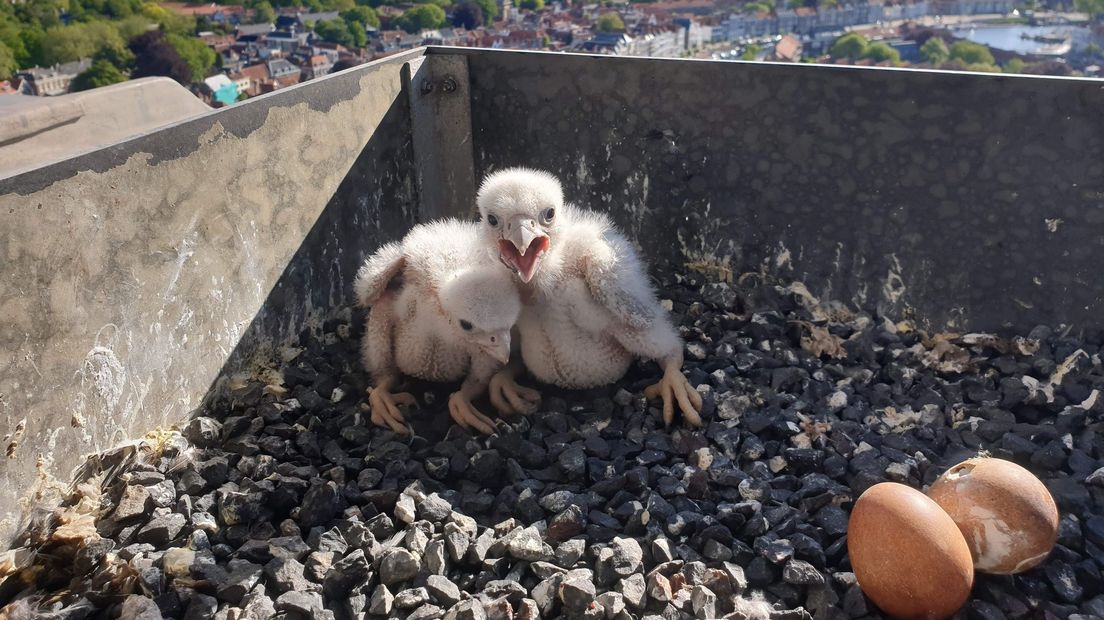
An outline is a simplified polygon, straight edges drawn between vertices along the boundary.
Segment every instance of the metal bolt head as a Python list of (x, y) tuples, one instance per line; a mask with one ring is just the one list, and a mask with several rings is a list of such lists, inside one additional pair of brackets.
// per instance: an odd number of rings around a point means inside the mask
[(458, 86), (456, 80), (451, 76), (446, 76), (441, 83), (441, 87), (444, 92), (449, 93), (456, 91)]
[(422, 80), (421, 89), (422, 94), (427, 94), (431, 93), (434, 89), (434, 85), (433, 81), (428, 79)]

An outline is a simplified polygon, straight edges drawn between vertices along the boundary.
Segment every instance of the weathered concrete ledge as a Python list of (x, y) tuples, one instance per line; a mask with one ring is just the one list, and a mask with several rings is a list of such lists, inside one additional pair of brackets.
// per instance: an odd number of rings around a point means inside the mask
[(137, 79), (87, 91), (52, 97), (40, 97), (17, 95), (0, 98), (0, 176), (9, 176), (70, 157), (74, 154), (104, 147), (149, 131), (210, 112), (210, 108), (173, 80), (161, 76)]
[(345, 284), (371, 240), (401, 234), (412, 222), (413, 207), (409, 117), (401, 71), (407, 56), (348, 71), (220, 111), (54, 165), (0, 181), (0, 224), (4, 262), (0, 272), (0, 360), (0, 420), (7, 457), (0, 465), (0, 536), (6, 540), (32, 505), (48, 501), (83, 456), (183, 419), (200, 403), (236, 348), (242, 365), (282, 331), (295, 334), (344, 301)]

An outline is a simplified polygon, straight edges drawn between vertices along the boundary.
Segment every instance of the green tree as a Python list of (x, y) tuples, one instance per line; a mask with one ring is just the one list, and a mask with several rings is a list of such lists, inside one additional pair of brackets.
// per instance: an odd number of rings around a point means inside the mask
[(13, 18), (0, 13), (0, 43), (4, 44), (12, 54), (14, 62), (21, 67), (31, 66), (31, 57), (24, 38), (25, 33), (32, 31), (33, 27), (23, 26)]
[(1018, 58), (1012, 58), (1003, 66), (1003, 72), (1013, 74), (1018, 74), (1023, 73), (1025, 66), (1024, 61)]
[(941, 37), (932, 36), (921, 46), (919, 51), (922, 58), (926, 61), (934, 65), (938, 65), (947, 61), (950, 57), (950, 53), (946, 44)]
[(1104, 0), (1075, 0), (1074, 4), (1076, 9), (1081, 12), (1087, 13), (1092, 17), (1098, 17), (1104, 14)]
[(399, 21), (401, 28), (409, 33), (416, 33), (422, 30), (443, 27), (446, 23), (446, 16), (444, 10), (433, 4), (420, 4), (406, 11), (401, 17)]
[(272, 4), (266, 1), (262, 1), (254, 6), (253, 23), (261, 24), (266, 23), (271, 23), (275, 21), (276, 15)]
[(877, 42), (869, 44), (861, 55), (861, 58), (870, 59), (877, 63), (887, 61), (891, 61), (894, 63), (900, 63), (900, 57), (899, 52), (884, 42)]
[(71, 86), (71, 91), (81, 91), (126, 81), (127, 77), (117, 68), (112, 64), (104, 60), (96, 60), (90, 68), (75, 77)]
[(485, 26), (492, 24), (499, 14), (498, 6), (496, 0), (474, 0), (474, 3), (478, 5), (482, 11)]
[(347, 28), (349, 32), (353, 48), (362, 48), (366, 46), (368, 42), (367, 34), (365, 25), (359, 21), (354, 20), (346, 22)]
[(135, 58), (133, 53), (125, 46), (110, 45), (102, 48), (93, 56), (93, 61), (104, 61), (109, 63), (121, 71), (125, 71), (129, 69)]
[(519, 8), (537, 11), (544, 9), (545, 4), (544, 0), (522, 0), (519, 4)]
[(200, 39), (187, 37), (176, 34), (167, 34), (166, 40), (177, 52), (180, 57), (190, 67), (192, 82), (200, 82), (205, 78), (215, 62), (216, 53)]
[(133, 15), (115, 23), (121, 37), (126, 41), (146, 32), (156, 25), (148, 18), (141, 15)]
[(340, 19), (335, 19), (331, 20), (321, 20), (315, 23), (314, 31), (316, 35), (327, 41), (348, 47), (353, 46), (354, 40), (349, 30), (348, 23)]
[(973, 72), (996, 73), (1001, 73), (1001, 69), (994, 64), (986, 63), (971, 63), (966, 66), (966, 70)]
[(104, 12), (112, 17), (119, 19), (128, 17), (134, 14), (136, 10), (140, 10), (140, 6), (136, 6), (128, 0), (106, 0), (104, 8)]
[(619, 32), (625, 30), (625, 25), (620, 15), (615, 12), (608, 12), (603, 14), (598, 18), (597, 25), (598, 31), (603, 32)]
[(987, 47), (981, 44), (967, 41), (957, 41), (950, 47), (950, 57), (961, 61), (967, 65), (978, 64), (995, 65), (995, 60)]
[(380, 20), (375, 10), (368, 6), (358, 6), (351, 9), (341, 12), (340, 16), (348, 22), (358, 22), (362, 25), (361, 28), (363, 31), (363, 25), (370, 25), (377, 28), (380, 26)]
[[(46, 32), (42, 27), (36, 26), (30, 26), (20, 31), (19, 37), (26, 55), (25, 60), (21, 59), (19, 62), (21, 67), (29, 67), (35, 65), (43, 65), (43, 45), (46, 38)], [(13, 51), (17, 53), (17, 58), (20, 58), (17, 50), (13, 46)]]
[(14, 54), (10, 48), (5, 44), (0, 41), (0, 80), (4, 80), (10, 78), (18, 68)]
[(159, 25), (164, 32), (191, 36), (195, 31), (195, 18), (177, 14), (153, 2), (147, 2), (142, 9), (142, 14)]
[(760, 46), (756, 44), (750, 44), (744, 51), (741, 55), (739, 59), (749, 61), (757, 59), (762, 50)]
[(104, 21), (88, 22), (66, 26), (56, 26), (49, 29), (41, 45), (41, 63), (47, 66), (91, 57), (105, 47), (124, 48), (125, 44), (117, 29), (111, 23)]
[(860, 58), (866, 50), (868, 42), (863, 36), (856, 33), (849, 33), (838, 38), (832, 45), (829, 50), (829, 54), (834, 58), (848, 58), (854, 60)]
[(771, 10), (771, 6), (765, 3), (759, 2), (751, 2), (743, 6), (743, 11), (748, 14), (769, 13)]

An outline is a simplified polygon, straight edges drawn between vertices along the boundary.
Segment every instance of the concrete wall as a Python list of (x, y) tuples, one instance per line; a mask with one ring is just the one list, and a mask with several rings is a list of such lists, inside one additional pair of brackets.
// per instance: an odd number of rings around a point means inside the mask
[(164, 76), (137, 79), (86, 91), (51, 97), (16, 95), (0, 97), (0, 176), (9, 176), (69, 157), (77, 153), (100, 148), (157, 128), (210, 112), (210, 108), (178, 83)]
[(401, 68), (421, 51), (315, 81), (0, 182), (0, 432), (8, 458), (0, 459), (0, 536), (5, 544), (29, 505), (49, 503), (84, 455), (184, 419), (203, 399), (220, 373), (240, 369), (306, 328), (319, 327), (324, 314), (342, 304), (363, 253), (404, 232), (413, 222), (415, 187), (409, 109)]
[(1073, 324), (1076, 330), (1104, 328), (1104, 296), (1100, 293), (1104, 251), (1104, 81), (800, 65), (662, 60), (469, 51), (475, 172), (522, 164), (550, 170), (565, 180), (569, 199), (610, 212), (659, 265), (727, 258), (735, 272), (762, 271), (803, 280), (814, 293), (937, 327), (990, 330), (1010, 326), (1027, 331), (1037, 323)]

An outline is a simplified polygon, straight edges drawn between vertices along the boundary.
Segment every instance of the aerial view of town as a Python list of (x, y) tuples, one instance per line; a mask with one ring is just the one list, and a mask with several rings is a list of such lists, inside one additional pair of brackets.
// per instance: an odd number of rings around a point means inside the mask
[(522, 0), (515, 6), (508, 0), (246, 0), (244, 4), (161, 2), (146, 0), (15, 0), (0, 7), (0, 75), (2, 92), (51, 97), (143, 77), (164, 75), (182, 84), (209, 105), (219, 107), (412, 48), (431, 45), (576, 52), (609, 55), (840, 64), (1096, 77), (1104, 60), (1104, 0), (1080, 0), (1042, 4), (1020, 0), (917, 0), (912, 2), (829, 0), (673, 0), (655, 2)]

